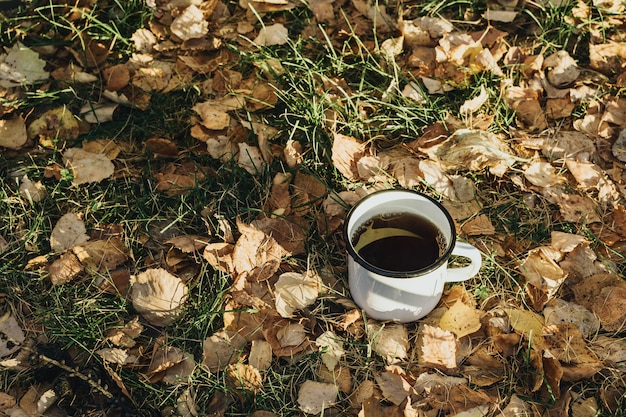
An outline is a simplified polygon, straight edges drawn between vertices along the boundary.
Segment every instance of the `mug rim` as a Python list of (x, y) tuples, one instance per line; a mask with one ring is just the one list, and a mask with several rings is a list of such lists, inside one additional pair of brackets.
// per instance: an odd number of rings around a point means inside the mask
[[(364, 268), (369, 271), (386, 278), (416, 278), (425, 275), (438, 269), (445, 264), (451, 255), (456, 243), (456, 230), (453, 219), (447, 209), (439, 202), (430, 196), (421, 192), (414, 190), (399, 188), (401, 189), (388, 189), (376, 191), (366, 196), (361, 199), (351, 207), (346, 216), (343, 227), (343, 236), (346, 243), (348, 253), (352, 258), (356, 262)], [(394, 271), (378, 267), (368, 262), (360, 256), (354, 248), (348, 232), (348, 225), (351, 218), (358, 206), (369, 199), (380, 194), (391, 192), (403, 192), (415, 194), (424, 198), (437, 207), (444, 215), (448, 221), (451, 232), (450, 241), (446, 250), (435, 262), (425, 267), (414, 270), (402, 271)]]

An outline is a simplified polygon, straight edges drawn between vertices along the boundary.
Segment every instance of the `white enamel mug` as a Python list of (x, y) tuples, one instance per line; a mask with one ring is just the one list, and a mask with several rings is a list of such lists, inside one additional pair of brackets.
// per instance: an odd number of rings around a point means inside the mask
[[(344, 238), (346, 242), (348, 255), (348, 278), (351, 295), (358, 306), (365, 312), (367, 317), (383, 321), (410, 322), (420, 319), (433, 310), (440, 300), (446, 282), (458, 282), (467, 280), (476, 275), (482, 264), (481, 254), (474, 246), (457, 241), (454, 223), (450, 215), (442, 205), (427, 195), (412, 190), (395, 189), (374, 192), (356, 203), (349, 212), (344, 224)], [(439, 229), (444, 241), (439, 257), (429, 265), (420, 269), (408, 271), (392, 271), (380, 268), (367, 262), (357, 251), (353, 243), (355, 233), (373, 218), (382, 215), (394, 215), (399, 213), (412, 213), (427, 219)], [(456, 268), (448, 268), (448, 261), (451, 255), (463, 256), (469, 259), (469, 265)]]

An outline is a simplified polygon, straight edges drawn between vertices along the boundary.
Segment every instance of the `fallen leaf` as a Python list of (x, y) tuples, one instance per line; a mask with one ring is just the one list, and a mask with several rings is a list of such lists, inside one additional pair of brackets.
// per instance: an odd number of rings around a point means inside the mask
[(82, 264), (89, 269), (93, 271), (104, 272), (113, 270), (127, 261), (129, 249), (124, 244), (122, 238), (116, 237), (103, 240), (93, 240), (73, 245), (72, 250)]
[(196, 38), (200, 38), (204, 36), (208, 33), (208, 23), (204, 18), (204, 16), (201, 10), (193, 4), (191, 4), (183, 10), (183, 12), (175, 18), (170, 26), (171, 32), (183, 41)]
[(33, 84), (44, 81), (49, 78), (49, 73), (45, 71), (46, 61), (40, 59), (38, 53), (18, 42), (17, 41), (7, 53), (0, 54), (0, 86), (7, 88), (16, 87), (26, 84)]
[(488, 100), (489, 96), (485, 88), (481, 85), (480, 91), (478, 95), (471, 99), (466, 100), (459, 108), (460, 113), (467, 115), (474, 113), (480, 109)]
[(367, 327), (367, 334), (374, 351), (383, 357), (389, 363), (393, 363), (407, 358), (409, 347), (408, 331), (405, 325), (401, 324), (388, 324), (382, 325), (372, 322), (368, 322)]
[(384, 399), (396, 405), (402, 404), (409, 395), (411, 390), (411, 386), (402, 375), (393, 372), (385, 371), (375, 375), (375, 380), (379, 388), (381, 389)]
[(300, 387), (298, 393), (298, 402), (300, 410), (306, 413), (313, 414), (320, 414), (327, 408), (335, 404), (336, 404), (338, 395), (337, 389), (333, 384), (317, 382), (310, 380), (306, 380)]
[(507, 308), (505, 311), (509, 318), (511, 326), (516, 332), (524, 337), (528, 340), (541, 336), (545, 322), (543, 317), (530, 311), (514, 308)]
[(237, 333), (233, 333), (221, 331), (212, 335), (205, 339), (203, 345), (202, 366), (211, 372), (216, 372), (225, 369), (228, 365), (236, 362), (241, 350), (247, 343), (245, 339)]
[(554, 167), (550, 163), (542, 161), (532, 163), (524, 172), (524, 175), (527, 180), (535, 186), (544, 187), (550, 187), (566, 181), (562, 175), (558, 175)]
[(359, 177), (357, 166), (357, 161), (365, 155), (365, 145), (360, 141), (352, 137), (346, 136), (341, 134), (335, 133), (332, 148), (332, 161), (335, 168), (349, 180), (357, 180)]
[(70, 169), (73, 175), (72, 184), (78, 185), (95, 182), (100, 182), (105, 179), (110, 177), (114, 174), (115, 167), (109, 158), (102, 154), (98, 154), (86, 151), (80, 148), (70, 148), (65, 151), (63, 155), (64, 162)]
[(68, 283), (78, 276), (84, 269), (78, 258), (71, 252), (64, 252), (61, 256), (50, 265), (50, 280), (55, 285), (60, 285)]
[(14, 316), (9, 312), (5, 312), (0, 318), (0, 342), (0, 358), (6, 357), (20, 350), (22, 344), (26, 338), (22, 329)]
[(554, 86), (558, 88), (563, 88), (573, 83), (580, 76), (580, 71), (575, 60), (570, 56), (568, 52), (564, 50), (560, 50), (545, 58), (543, 66), (546, 70), (546, 76), (548, 81)]
[(144, 326), (139, 321), (138, 317), (136, 317), (120, 328), (113, 328), (106, 332), (106, 339), (116, 346), (129, 348), (133, 347), (136, 343), (134, 339), (138, 337), (144, 330)]
[(563, 323), (571, 323), (578, 327), (580, 331), (585, 338), (590, 339), (600, 330), (600, 321), (593, 313), (584, 307), (576, 303), (563, 300), (558, 297), (549, 301), (543, 311), (546, 326), (556, 325)]
[(79, 134), (79, 125), (77, 120), (70, 110), (65, 107), (60, 107), (49, 110), (31, 123), (27, 129), (28, 137), (32, 139), (39, 137), (39, 143), (43, 146), (49, 148), (56, 148), (67, 142), (77, 138)]
[(487, 235), (491, 235), (495, 234), (495, 228), (487, 215), (481, 214), (480, 215), (473, 217), (464, 223), (461, 227), (462, 232), (468, 236)]
[(6, 119), (0, 119), (0, 147), (11, 149), (19, 149), (27, 143), (28, 138), (27, 131), (24, 119), (20, 116), (16, 116)]
[(438, 327), (424, 325), (423, 330), (423, 340), (421, 361), (430, 366), (441, 367), (445, 369), (453, 369), (457, 368), (457, 360), (456, 356), (457, 348), (456, 339), (453, 334)]
[(226, 373), (228, 377), (228, 383), (238, 389), (243, 389), (255, 393), (261, 390), (263, 381), (262, 382), (262, 377), (258, 369), (250, 365), (239, 363), (229, 365), (226, 369)]
[(254, 45), (261, 46), (284, 45), (289, 41), (288, 30), (285, 26), (280, 23), (275, 23), (275, 24), (264, 26), (260, 29), (259, 33), (253, 41)]
[(457, 339), (475, 332), (481, 328), (480, 315), (480, 311), (474, 308), (468, 306), (460, 300), (457, 300), (444, 314), (440, 319), (439, 326), (442, 330), (451, 332), (455, 334)]
[(550, 247), (540, 247), (531, 250), (526, 258), (520, 266), (520, 270), (527, 282), (526, 290), (536, 310), (541, 311), (547, 302), (552, 299), (562, 284), (566, 280), (567, 275), (556, 262), (562, 254)]
[(251, 225), (247, 225), (238, 220), (238, 228), (241, 235), (235, 245), (233, 252), (233, 258), (235, 271), (239, 274), (244, 274), (248, 280), (255, 281), (261, 281), (269, 279), (279, 268), (282, 258), (286, 253), (284, 249), (277, 243), (275, 239)]
[(272, 358), (272, 348), (270, 343), (264, 340), (253, 340), (251, 343), (250, 352), (248, 360), (249, 364), (257, 369), (262, 371), (267, 370), (271, 366)]
[(309, 272), (303, 274), (292, 272), (287, 272), (280, 275), (278, 280), (275, 285), (275, 301), (276, 309), (282, 317), (292, 317), (294, 311), (302, 309), (310, 305), (317, 299), (320, 289), (319, 277), (315, 273)]
[(343, 345), (343, 340), (336, 335), (332, 330), (328, 330), (317, 337), (315, 344), (320, 348), (322, 361), (327, 368), (331, 371), (333, 371), (345, 353)]
[(170, 324), (181, 314), (183, 306), (187, 298), (188, 290), (186, 285), (178, 278), (172, 275), (163, 269), (158, 268), (156, 269), (149, 269), (136, 275), (131, 278), (131, 283), (130, 298), (136, 311), (140, 313), (150, 323), (157, 326), (164, 326)]
[(86, 233), (86, 228), (83, 222), (76, 213), (67, 213), (58, 220), (53, 229), (50, 236), (50, 245), (52, 250), (56, 252), (61, 252), (77, 244), (81, 244), (87, 241), (89, 237)]

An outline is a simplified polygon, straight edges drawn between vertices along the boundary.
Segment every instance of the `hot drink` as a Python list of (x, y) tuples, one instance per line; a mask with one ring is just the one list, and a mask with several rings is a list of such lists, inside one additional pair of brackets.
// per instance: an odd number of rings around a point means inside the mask
[(436, 262), (442, 255), (446, 245), (445, 239), (438, 227), (424, 217), (411, 213), (396, 213), (379, 215), (371, 219), (359, 227), (353, 235), (352, 243), (356, 251), (365, 261), (374, 266), (389, 271), (413, 271), (428, 267)]

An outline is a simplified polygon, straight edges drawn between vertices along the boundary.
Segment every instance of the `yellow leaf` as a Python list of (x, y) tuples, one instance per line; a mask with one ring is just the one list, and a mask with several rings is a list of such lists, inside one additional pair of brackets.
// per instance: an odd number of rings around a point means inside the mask
[(439, 326), (441, 329), (449, 331), (455, 334), (459, 338), (475, 332), (480, 329), (481, 325), (480, 320), (480, 315), (479, 311), (464, 304), (461, 300), (457, 300), (455, 304), (447, 311), (445, 312), (440, 321)]
[(541, 335), (544, 324), (544, 317), (530, 311), (518, 309), (504, 309), (509, 318), (512, 328), (518, 333), (527, 338), (531, 338), (536, 335)]

